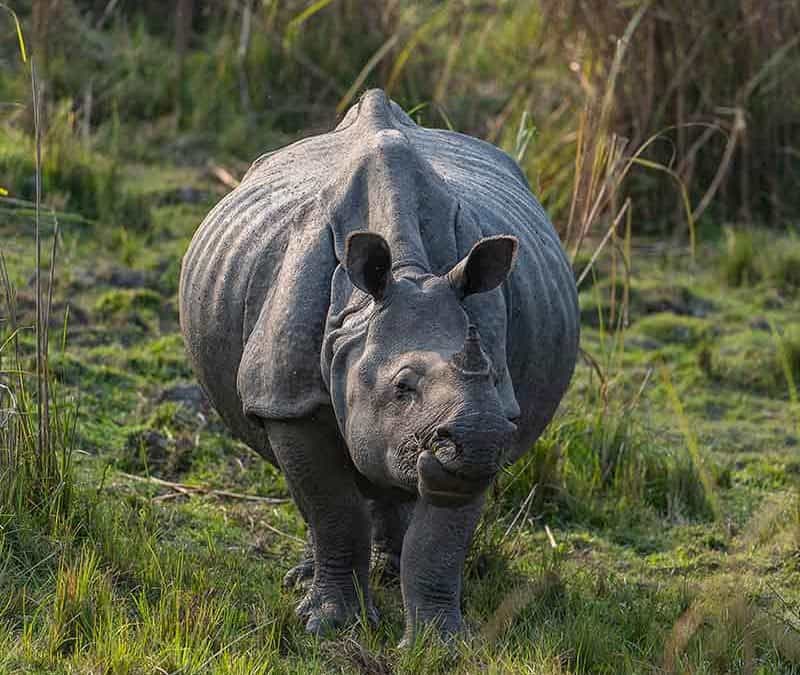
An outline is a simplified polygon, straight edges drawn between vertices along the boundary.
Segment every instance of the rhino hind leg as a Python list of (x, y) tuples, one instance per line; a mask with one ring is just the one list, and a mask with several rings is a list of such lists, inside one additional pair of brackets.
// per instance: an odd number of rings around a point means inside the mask
[[(390, 585), (399, 583), (402, 544), (413, 510), (413, 501), (402, 502), (368, 499), (367, 504), (370, 516), (372, 537), (371, 545), (370, 572), (372, 579), (381, 584)], [(283, 588), (307, 588), (314, 578), (314, 545), (311, 529), (309, 528), (303, 553), (299, 562), (286, 573), (283, 579)]]
[(414, 505), (413, 501), (405, 501), (370, 499), (367, 502), (370, 514), (372, 528), (371, 563), (371, 573), (374, 580), (387, 585), (398, 583), (400, 578), (400, 564), (403, 542), (413, 511)]
[(270, 443), (286, 478), (292, 495), (309, 527), (313, 544), (314, 573), (310, 588), (296, 609), (308, 633), (321, 634), (354, 621), (364, 611), (371, 622), (378, 619), (369, 591), (370, 525), (365, 502), (356, 485), (355, 470), (347, 458), (346, 449), (331, 415), (310, 419), (265, 422)]
[(309, 528), (303, 553), (300, 562), (289, 570), (285, 575), (283, 579), (283, 584), (284, 588), (305, 588), (312, 582), (314, 575), (314, 546), (310, 528)]

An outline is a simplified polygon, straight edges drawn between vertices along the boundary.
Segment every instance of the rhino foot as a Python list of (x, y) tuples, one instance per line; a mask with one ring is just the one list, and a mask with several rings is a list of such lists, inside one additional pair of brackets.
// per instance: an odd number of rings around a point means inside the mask
[(286, 573), (283, 579), (283, 586), (288, 589), (295, 588), (305, 588), (310, 584), (314, 576), (314, 561), (313, 557), (305, 557), (295, 566)]
[(460, 642), (466, 641), (472, 638), (473, 634), (466, 622), (464, 621), (460, 611), (443, 612), (407, 627), (400, 642), (396, 648), (401, 649), (407, 649), (411, 647), (418, 637), (435, 640), (449, 649), (454, 650)]
[[(338, 587), (329, 589), (314, 584), (297, 606), (295, 611), (300, 618), (306, 621), (305, 628), (306, 632), (320, 636), (327, 634), (336, 629), (357, 621), (361, 614), (361, 608), (355, 589), (351, 588), (347, 599)], [(366, 619), (374, 627), (378, 622), (378, 611), (370, 600), (365, 608)]]

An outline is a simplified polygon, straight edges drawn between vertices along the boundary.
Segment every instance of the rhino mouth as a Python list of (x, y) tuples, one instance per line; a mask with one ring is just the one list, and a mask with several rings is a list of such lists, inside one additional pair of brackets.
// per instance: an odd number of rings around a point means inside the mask
[(422, 450), (417, 459), (418, 490), (420, 495), (432, 501), (446, 504), (463, 503), (472, 500), (484, 490), (493, 480), (498, 470), (498, 466), (494, 460), (484, 464), (479, 471), (465, 469), (461, 451), (454, 443), (447, 441), (437, 441), (430, 449)]

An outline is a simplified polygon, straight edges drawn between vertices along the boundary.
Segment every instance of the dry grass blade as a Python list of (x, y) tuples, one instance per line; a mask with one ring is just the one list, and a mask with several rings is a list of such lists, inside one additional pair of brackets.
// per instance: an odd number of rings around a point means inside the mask
[(41, 189), (42, 158), (41, 153), (42, 146), (41, 131), (41, 103), (35, 65), (32, 61), (30, 70), (35, 142), (35, 214), (34, 218), (35, 236), (35, 268), (36, 339), (37, 423), (37, 460), (41, 462), (44, 458), (46, 438), (44, 403), (45, 397), (43, 351), (43, 323), (44, 319), (42, 297), (41, 272)]
[(595, 249), (589, 261), (577, 280), (576, 285), (579, 288), (591, 270), (597, 259), (602, 252), (608, 242), (615, 233), (618, 226), (622, 219), (630, 209), (631, 205), (631, 200), (627, 199), (609, 227), (600, 243)]
[(334, 0), (317, 0), (291, 20), (287, 26), (285, 36), (285, 42), (288, 46), (293, 42), (297, 35), (302, 24), (309, 20), (316, 14), (334, 2)]
[(393, 35), (373, 54), (364, 66), (353, 82), (351, 86), (336, 106), (336, 110), (337, 114), (341, 114), (350, 104), (374, 68), (394, 47), (397, 43), (399, 39), (397, 35)]
[(15, 25), (17, 40), (21, 58), (24, 64), (28, 62), (27, 53), (22, 31), (21, 24), (17, 15), (6, 3), (0, 3), (0, 7), (6, 10), (13, 18)]
[(530, 604), (561, 585), (561, 580), (555, 572), (548, 571), (536, 583), (527, 583), (507, 594), (493, 614), (486, 622), (481, 630), (481, 638), (490, 644), (496, 642), (509, 627), (517, 616)]
[(291, 501), (285, 498), (265, 497), (255, 495), (251, 495), (216, 489), (200, 485), (191, 485), (169, 481), (150, 476), (146, 477), (120, 471), (120, 475), (130, 480), (148, 483), (168, 488), (181, 495), (189, 496), (192, 495), (208, 495), (223, 498), (257, 502), (269, 504), (282, 504)]
[(426, 36), (431, 31), (438, 27), (443, 20), (449, 15), (449, 6), (446, 2), (443, 7), (435, 13), (426, 21), (421, 24), (412, 34), (394, 62), (392, 69), (386, 81), (384, 86), (387, 92), (391, 92), (395, 88), (412, 52), (416, 47)]
[(745, 116), (742, 108), (738, 107), (734, 111), (734, 120), (731, 132), (728, 137), (723, 155), (716, 172), (708, 188), (691, 214), (692, 221), (696, 221), (705, 211), (711, 203), (718, 190), (722, 184), (725, 177), (729, 172), (735, 151), (740, 140), (746, 130)]
[(677, 673), (680, 662), (680, 658), (686, 649), (691, 639), (702, 625), (705, 616), (699, 605), (693, 604), (680, 616), (673, 626), (665, 643), (663, 662), (663, 666), (665, 673)]
[(230, 171), (223, 167), (215, 164), (209, 164), (208, 167), (209, 174), (212, 176), (222, 184), (230, 189), (234, 189), (238, 186), (240, 182)]

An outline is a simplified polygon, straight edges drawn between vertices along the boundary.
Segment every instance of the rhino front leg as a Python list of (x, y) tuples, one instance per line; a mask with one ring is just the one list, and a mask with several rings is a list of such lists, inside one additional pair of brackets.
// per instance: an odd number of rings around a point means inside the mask
[(364, 501), (356, 487), (353, 468), (334, 422), (325, 417), (292, 421), (268, 421), (267, 428), (270, 443), (287, 480), (291, 493), (309, 526), (314, 548), (314, 575), (310, 589), (297, 608), (298, 615), (306, 621), (306, 631), (318, 634), (349, 622), (359, 615), (362, 599), (370, 620), (376, 618), (369, 591), (368, 578), (370, 551), (370, 533), (369, 520)]
[(445, 639), (462, 631), (461, 598), (462, 578), (464, 563), (484, 502), (484, 495), (480, 494), (468, 503), (455, 506), (437, 505), (424, 496), (418, 498), (404, 542), (401, 561), (401, 583), (406, 621), (406, 628), (402, 645), (410, 643), (421, 626), (433, 623)]

